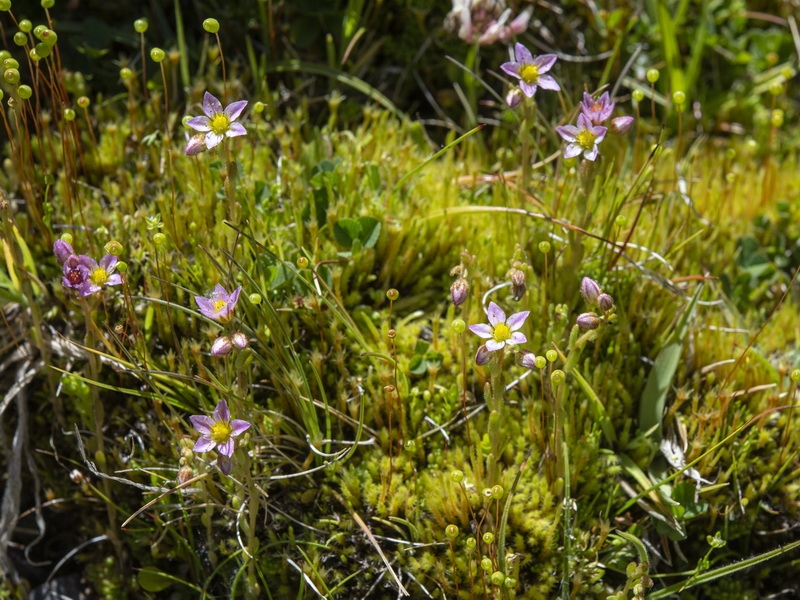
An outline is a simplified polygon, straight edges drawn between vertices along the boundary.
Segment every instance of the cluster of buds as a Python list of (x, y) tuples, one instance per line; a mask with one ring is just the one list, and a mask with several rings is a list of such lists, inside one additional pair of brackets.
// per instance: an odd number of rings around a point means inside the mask
[(588, 312), (580, 314), (577, 319), (577, 323), (581, 330), (593, 330), (598, 328), (604, 319), (608, 319), (615, 309), (614, 299), (608, 294), (604, 293), (596, 281), (588, 277), (584, 277), (580, 286), (580, 291), (585, 300), (593, 307), (602, 312), (602, 317), (594, 312)]
[(218, 357), (228, 355), (233, 349), (242, 350), (249, 346), (249, 339), (241, 332), (235, 332), (233, 334), (219, 337), (212, 342), (211, 354)]
[(444, 28), (451, 33), (457, 33), (458, 37), (465, 42), (471, 44), (477, 41), (481, 45), (489, 45), (498, 41), (507, 42), (513, 37), (522, 33), (527, 29), (532, 12), (531, 8), (526, 9), (511, 20), (512, 10), (506, 7), (506, 0), (453, 0), (453, 7), (445, 19)]

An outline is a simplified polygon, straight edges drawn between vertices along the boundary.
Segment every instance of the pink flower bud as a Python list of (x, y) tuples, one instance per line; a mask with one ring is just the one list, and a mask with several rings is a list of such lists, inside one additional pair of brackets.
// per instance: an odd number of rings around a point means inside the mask
[(577, 318), (577, 324), (581, 330), (593, 330), (598, 328), (602, 320), (593, 312), (589, 312), (580, 314)]
[(205, 134), (198, 134), (192, 136), (189, 140), (186, 146), (185, 150), (185, 154), (189, 156), (195, 155), (206, 150), (207, 148), (205, 141)]
[(65, 241), (60, 239), (56, 240), (53, 247), (54, 253), (59, 263), (63, 265), (69, 258), (75, 254), (71, 245)]
[(536, 368), (535, 359), (537, 358), (533, 352), (526, 350), (521, 350), (519, 356), (519, 363), (523, 368), (532, 369)]
[(634, 122), (634, 118), (629, 116), (623, 116), (612, 119), (611, 124), (608, 131), (614, 135), (622, 135), (628, 132), (631, 128)]
[(598, 298), (597, 303), (598, 307), (606, 314), (614, 308), (614, 301), (612, 297), (608, 294), (602, 293)]
[(218, 338), (213, 342), (211, 350), (211, 354), (218, 357), (226, 355), (230, 353), (232, 349), (232, 345), (231, 340), (228, 336), (223, 336)]
[(240, 332), (235, 332), (231, 337), (231, 342), (233, 346), (239, 350), (242, 350), (248, 347), (249, 341), (245, 335)]
[(588, 277), (584, 277), (580, 286), (580, 291), (585, 300), (591, 305), (597, 305), (598, 299), (602, 292), (600, 286), (592, 279)]
[(454, 281), (450, 288), (451, 298), (454, 306), (459, 306), (465, 301), (468, 295), (469, 287), (467, 282), (464, 278), (460, 277)]
[(485, 345), (481, 345), (478, 349), (475, 358), (475, 362), (477, 366), (482, 366), (487, 364), (491, 358), (491, 352), (487, 349)]
[(526, 292), (525, 273), (519, 269), (515, 268), (512, 268), (509, 273), (512, 285), (511, 287), (512, 295), (515, 301), (519, 301)]
[(524, 94), (520, 88), (515, 86), (509, 90), (505, 98), (507, 104), (512, 110), (521, 104)]

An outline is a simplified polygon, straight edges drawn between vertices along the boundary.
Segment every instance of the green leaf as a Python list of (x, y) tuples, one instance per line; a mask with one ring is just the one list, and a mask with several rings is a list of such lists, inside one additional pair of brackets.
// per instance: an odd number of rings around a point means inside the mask
[(334, 225), (333, 230), (334, 236), (338, 244), (346, 248), (351, 248), (355, 240), (359, 239), (362, 233), (362, 226), (357, 220), (345, 218), (337, 221)]
[(640, 403), (639, 418), (639, 427), (641, 431), (653, 430), (653, 435), (656, 441), (660, 441), (662, 437), (662, 421), (665, 402), (680, 360), (684, 340), (689, 328), (689, 324), (703, 289), (701, 284), (656, 358), (654, 365), (648, 377)]
[(363, 248), (373, 248), (379, 239), (381, 228), (381, 222), (376, 218), (368, 216), (363, 216), (358, 219), (362, 232), (359, 237), (363, 244)]
[(145, 590), (151, 592), (160, 592), (170, 586), (173, 582), (171, 577), (154, 566), (147, 566), (140, 570), (137, 577), (139, 585)]
[(427, 370), (427, 365), (422, 355), (417, 354), (412, 357), (409, 363), (409, 370), (412, 374), (417, 375), (423, 375)]

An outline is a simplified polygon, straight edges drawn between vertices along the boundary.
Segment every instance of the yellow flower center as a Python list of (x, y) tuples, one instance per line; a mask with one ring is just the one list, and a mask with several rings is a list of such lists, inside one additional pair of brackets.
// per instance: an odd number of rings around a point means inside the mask
[(576, 142), (582, 149), (586, 150), (590, 150), (594, 148), (596, 136), (593, 132), (587, 129), (584, 129), (579, 132), (576, 137)]
[(211, 428), (211, 432), (210, 436), (213, 441), (217, 443), (226, 443), (231, 436), (232, 428), (228, 422), (216, 422)]
[(532, 64), (528, 64), (523, 66), (520, 70), (520, 78), (526, 83), (530, 85), (536, 84), (539, 79), (539, 68)]
[(511, 339), (512, 335), (511, 329), (505, 323), (501, 323), (496, 325), (493, 332), (493, 337), (496, 342), (503, 342)]
[(210, 123), (210, 127), (213, 132), (218, 135), (222, 135), (229, 129), (230, 123), (230, 119), (223, 113), (218, 113), (211, 119)]
[(98, 286), (102, 286), (108, 281), (109, 275), (107, 271), (103, 267), (98, 267), (91, 272), (90, 278), (93, 283)]
[(218, 299), (213, 302), (214, 311), (218, 313), (219, 312), (224, 308), (226, 307), (228, 303), (221, 299)]
[(591, 112), (598, 112), (602, 110), (602, 105), (598, 103), (594, 103), (591, 108)]

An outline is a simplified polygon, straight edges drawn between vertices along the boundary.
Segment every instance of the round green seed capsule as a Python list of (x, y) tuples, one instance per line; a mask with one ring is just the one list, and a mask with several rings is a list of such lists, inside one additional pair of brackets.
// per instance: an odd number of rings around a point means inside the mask
[(494, 541), (495, 537), (493, 533), (491, 532), (487, 532), (483, 534), (482, 539), (484, 543), (488, 544), (492, 544)]
[(123, 80), (129, 80), (133, 78), (133, 73), (131, 69), (127, 67), (123, 67), (125, 68), (120, 69), (120, 78)]
[(259, 305), (262, 301), (262, 297), (260, 294), (256, 293), (251, 293), (248, 298), (250, 302), (254, 305)]
[(34, 49), (35, 49), (36, 53), (40, 58), (44, 58), (48, 57), (51, 53), (51, 48), (46, 44), (42, 42), (36, 44)]
[(516, 587), (517, 583), (516, 579), (512, 577), (506, 577), (503, 583), (503, 586), (509, 589)]
[(546, 358), (544, 356), (538, 355), (534, 360), (535, 366), (540, 369), (542, 369), (546, 366), (547, 362)]
[(167, 239), (166, 235), (162, 233), (156, 233), (153, 237), (153, 242), (158, 246), (162, 246), (166, 243)]
[(89, 107), (90, 103), (90, 99), (86, 96), (82, 96), (77, 99), (77, 104), (83, 108)]
[(20, 32), (28, 33), (34, 28), (31, 21), (27, 19), (23, 19), (19, 21), (18, 25)]
[(14, 59), (9, 57), (10, 58), (6, 58), (3, 62), (3, 67), (6, 69), (18, 69), (19, 65), (18, 61)]
[(637, 89), (633, 90), (632, 95), (633, 100), (637, 102), (641, 102), (644, 98), (644, 94), (642, 90), (637, 88)]
[(127, 272), (128, 268), (128, 264), (127, 263), (123, 261), (119, 261), (116, 266), (116, 270), (122, 273), (123, 273)]
[(134, 21), (134, 28), (137, 33), (144, 33), (148, 30), (149, 24), (148, 20), (145, 18), (139, 18)]
[(308, 259), (304, 256), (300, 256), (297, 260), (296, 262), (298, 267), (302, 269), (304, 269), (308, 267), (309, 263)]
[(42, 8), (47, 9), (51, 8), (55, 5), (55, 0), (41, 0), (40, 4)]
[(71, 245), (73, 242), (73, 238), (72, 234), (68, 233), (63, 233), (60, 237), (61, 240)]
[(800, 382), (800, 369), (795, 369), (791, 372), (790, 376), (791, 380), (796, 383)]
[(0, 102), (3, 99), (4, 95), (3, 91), (0, 88)]
[(493, 498), (497, 499), (501, 499), (502, 498), (504, 493), (504, 489), (501, 485), (496, 485), (492, 487), (492, 494)]
[(182, 119), (181, 121), (183, 126), (187, 129), (191, 129), (191, 128), (188, 123), (192, 118), (190, 115), (185, 115)]
[(219, 31), (220, 26), (217, 20), (213, 18), (208, 18), (203, 21), (203, 26), (204, 30), (210, 33), (215, 34)]
[(681, 107), (686, 101), (686, 94), (682, 91), (678, 90), (673, 93), (672, 96), (673, 103)]
[(488, 557), (483, 557), (480, 563), (482, 570), (489, 572), (492, 568), (492, 562), (490, 558)]
[(21, 99), (25, 100), (29, 99), (32, 95), (32, 90), (30, 86), (26, 85), (19, 85), (18, 92)]
[(8, 50), (2, 49), (4, 50), (0, 50), (0, 63), (2, 63), (6, 60), (12, 57)]
[(7, 100), (7, 105), (10, 110), (15, 110), (17, 106), (17, 103), (15, 98), (12, 97)]
[(546, 351), (545, 356), (548, 362), (553, 362), (557, 360), (558, 356), (557, 352), (555, 350), (551, 349)]
[(505, 574), (501, 571), (495, 571), (491, 576), (491, 581), (493, 585), (497, 586), (501, 586), (505, 579)]
[(63, 111), (63, 115), (66, 121), (72, 121), (74, 120), (76, 115), (74, 110), (71, 108), (65, 108)]
[(415, 452), (416, 450), (416, 444), (414, 440), (407, 440), (404, 445), (405, 450), (411, 453)]
[(11, 0), (0, 0), (0, 11), (9, 11), (11, 8)]
[(464, 479), (464, 475), (463, 471), (459, 470), (455, 470), (451, 472), (451, 477), (454, 482), (458, 484), (460, 484)]
[(55, 31), (49, 29), (45, 29), (41, 37), (42, 42), (46, 44), (47, 46), (52, 47), (57, 43), (58, 37)]
[(651, 83), (656, 83), (661, 75), (657, 69), (651, 68), (646, 72), (646, 76), (647, 80)]
[(258, 114), (264, 111), (267, 105), (264, 103), (259, 101), (254, 104), (253, 111), (257, 114)]
[(115, 240), (111, 240), (105, 244), (104, 249), (105, 253), (110, 254), (115, 256), (119, 256), (123, 253), (123, 248), (121, 243)]
[(161, 49), (156, 47), (156, 48), (151, 49), (150, 54), (151, 58), (154, 62), (159, 63), (163, 61), (165, 57), (165, 52)]
[(769, 91), (771, 95), (776, 96), (780, 96), (784, 91), (784, 86), (783, 82), (779, 81), (773, 81), (770, 85)]
[(449, 524), (446, 528), (445, 532), (447, 537), (451, 539), (453, 539), (457, 537), (459, 533), (459, 529), (456, 525), (452, 524)]
[(387, 298), (391, 301), (396, 301), (399, 297), (399, 293), (397, 289), (391, 288), (386, 293)]
[(477, 540), (473, 537), (470, 537), (466, 539), (465, 544), (467, 548), (472, 549), (476, 548), (477, 544)]
[(15, 44), (21, 47), (26, 45), (28, 41), (27, 35), (21, 31), (19, 31), (14, 34), (13, 40)]
[(551, 375), (551, 383), (554, 385), (560, 385), (564, 383), (565, 379), (565, 375), (563, 371), (559, 370), (555, 370)]
[(36, 38), (40, 40), (42, 39), (42, 35), (43, 33), (47, 28), (45, 25), (41, 24), (39, 25), (38, 25), (33, 29), (33, 33)]
[(547, 241), (543, 241), (539, 243), (538, 248), (541, 253), (546, 254), (550, 252), (551, 248), (551, 243)]
[(458, 318), (451, 321), (451, 327), (456, 334), (461, 334), (465, 331), (466, 327), (465, 320)]
[(20, 76), (19, 71), (15, 68), (10, 68), (5, 71), (4, 76), (6, 81), (12, 84), (17, 84), (20, 80)]
[(622, 214), (620, 214), (615, 218), (615, 222), (618, 227), (625, 227), (627, 224), (628, 220), (626, 216)]
[(776, 109), (772, 111), (770, 122), (772, 126), (778, 128), (783, 126), (784, 120), (784, 111), (780, 109)]

